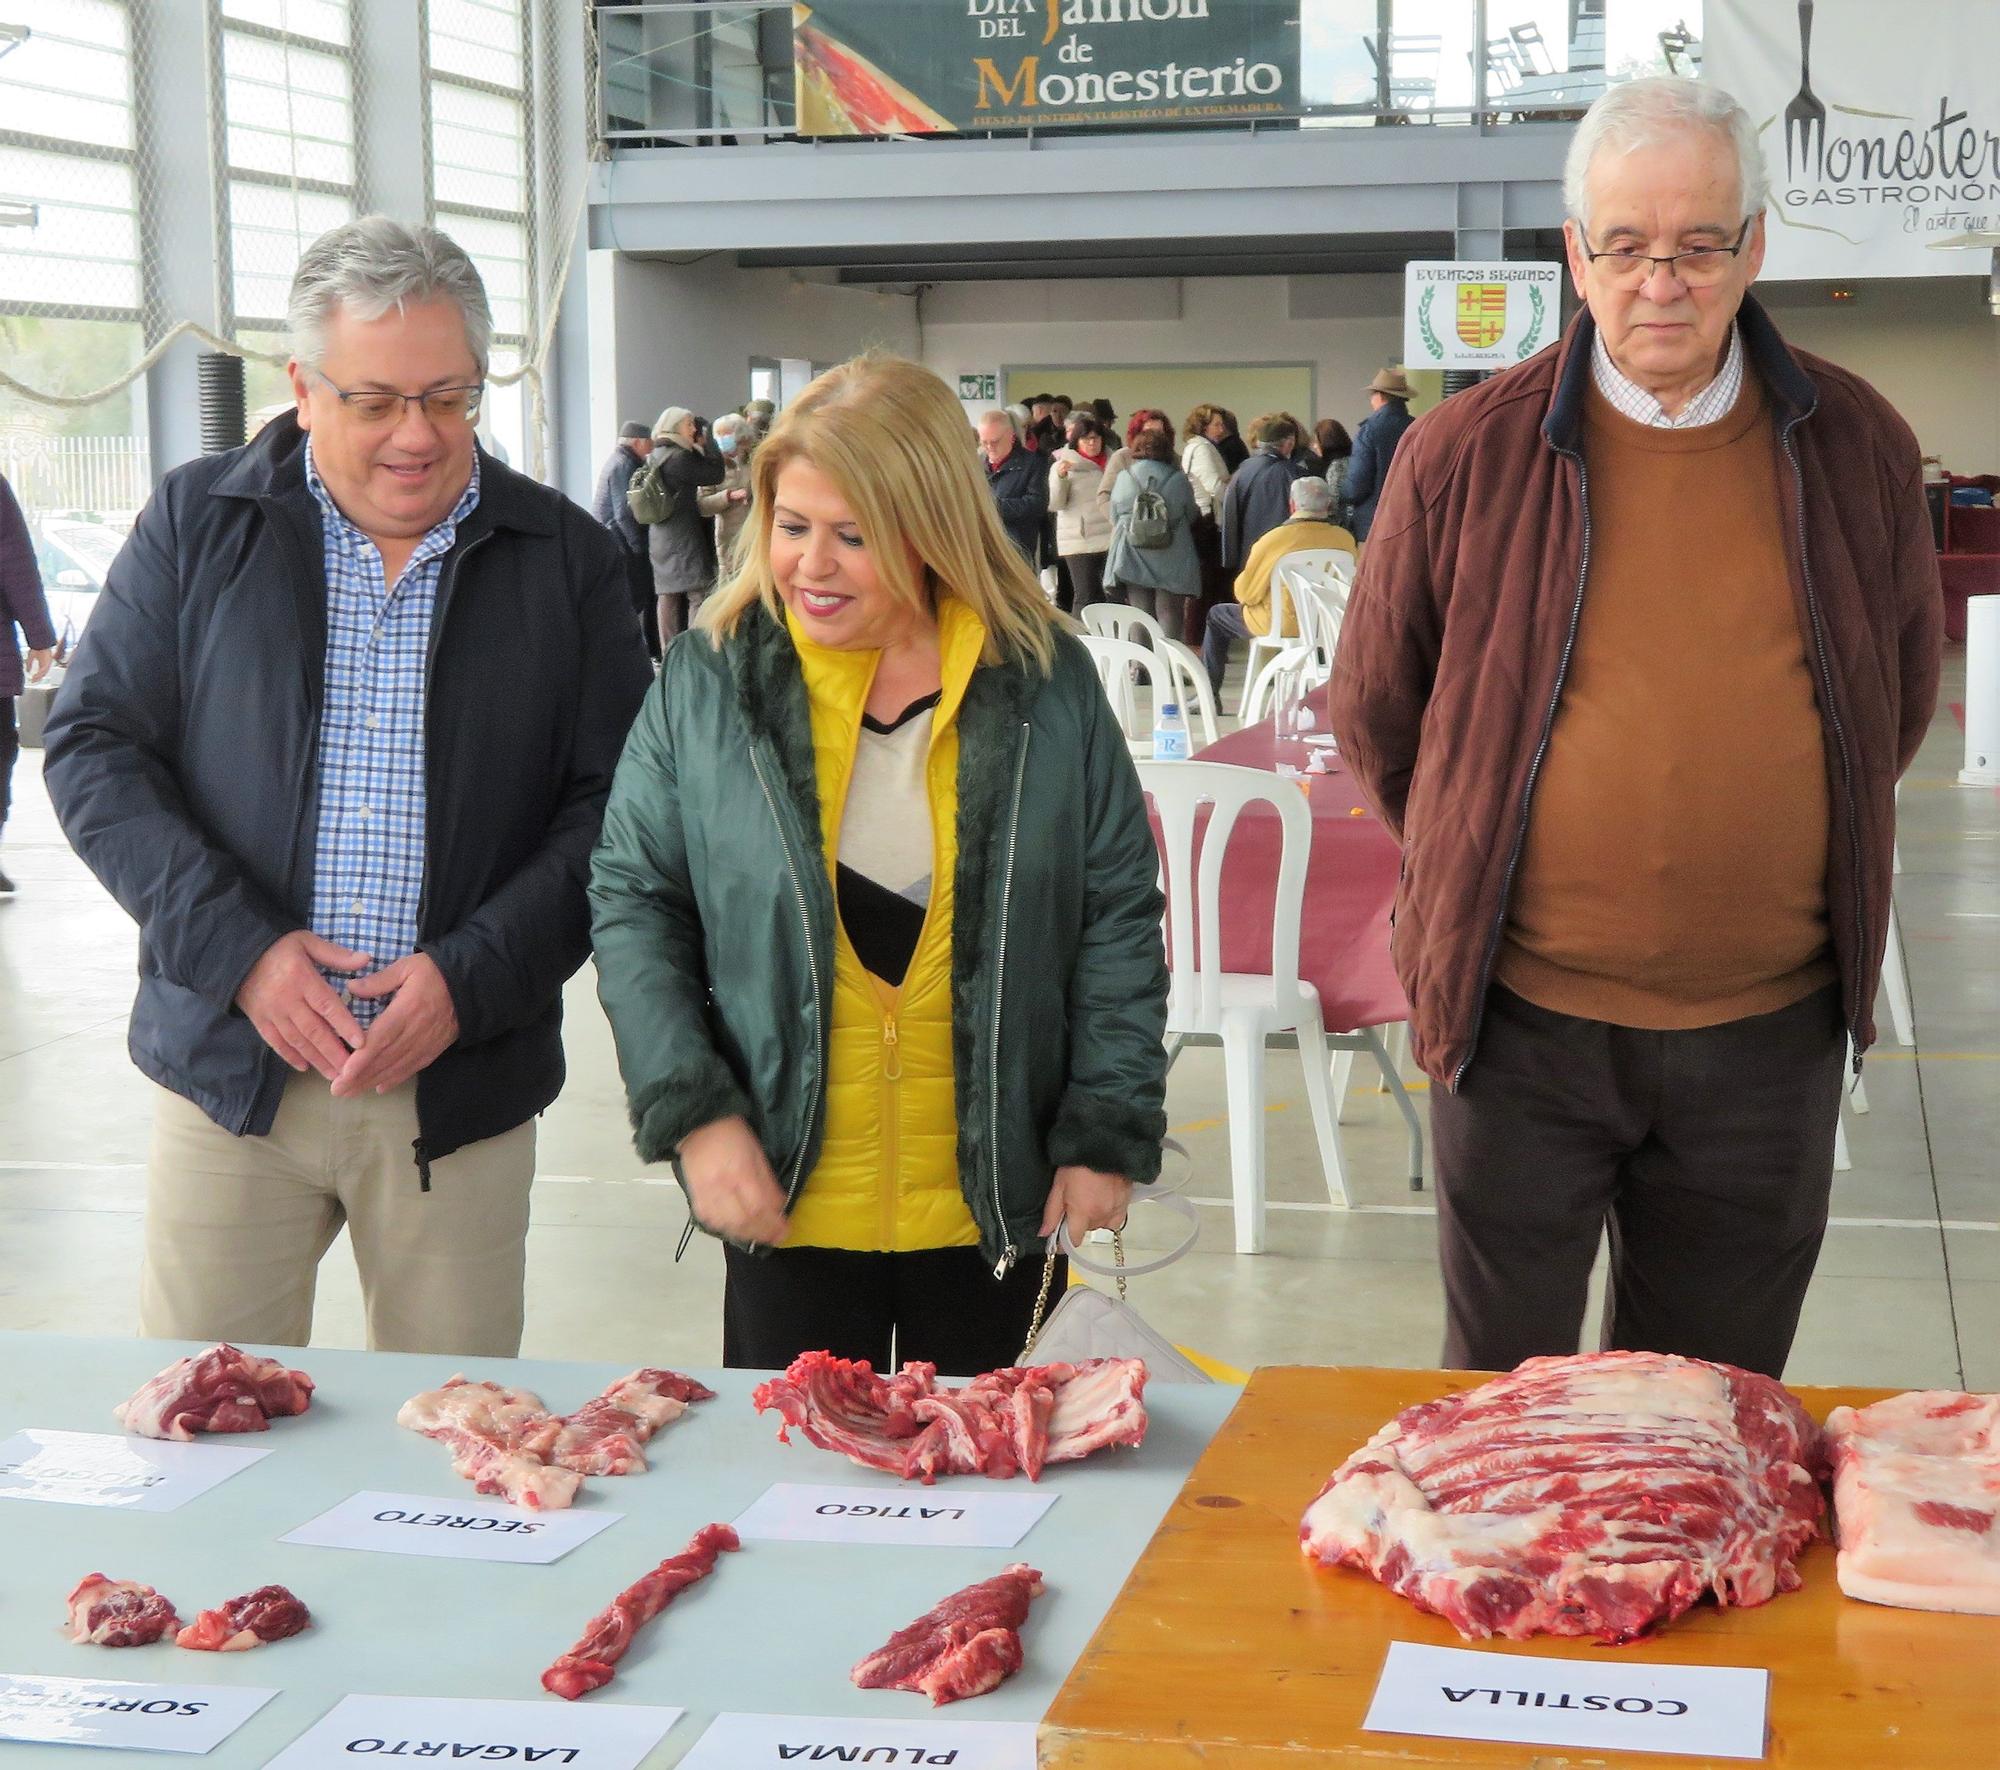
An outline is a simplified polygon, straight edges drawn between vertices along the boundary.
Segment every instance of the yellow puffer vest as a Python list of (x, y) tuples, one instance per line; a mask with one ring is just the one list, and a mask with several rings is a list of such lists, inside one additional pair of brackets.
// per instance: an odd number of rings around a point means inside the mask
[[(985, 626), (963, 602), (945, 598), (939, 609), (942, 698), (935, 712), (927, 775), (933, 846), (932, 895), (923, 931), (901, 988), (891, 989), (865, 971), (844, 928), (838, 928), (828, 1065), (825, 1135), (820, 1156), (794, 1203), (786, 1246), (898, 1252), (977, 1245), (979, 1235), (960, 1188), (953, 1061), (951, 977), (953, 894), (957, 857), (958, 709), (986, 642)], [(789, 618), (809, 698), (824, 852), (831, 881), (861, 720), (880, 654), (820, 648)]]

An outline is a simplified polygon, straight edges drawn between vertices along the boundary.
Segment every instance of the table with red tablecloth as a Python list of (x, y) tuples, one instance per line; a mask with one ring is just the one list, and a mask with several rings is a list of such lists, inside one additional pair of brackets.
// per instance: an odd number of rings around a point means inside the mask
[[(1390, 912), (1400, 871), (1398, 846), (1364, 802), (1343, 763), (1329, 757), (1327, 774), (1304, 776), (1313, 827), (1301, 925), (1299, 976), (1320, 994), (1324, 1023), (1331, 1033), (1392, 1024), (1408, 1019), (1408, 1008), (1390, 956)], [(1256, 973), (1269, 971), (1275, 886), (1283, 840), (1277, 815), (1252, 806), (1237, 821), (1224, 863), (1221, 885), (1222, 968), (1232, 972)], [(1291, 740), (1281, 738), (1272, 720), (1248, 727), (1199, 751), (1194, 759), (1274, 772), (1281, 761), (1304, 770), (1314, 747), (1330, 748), (1323, 689), (1311, 696), (1318, 730)]]

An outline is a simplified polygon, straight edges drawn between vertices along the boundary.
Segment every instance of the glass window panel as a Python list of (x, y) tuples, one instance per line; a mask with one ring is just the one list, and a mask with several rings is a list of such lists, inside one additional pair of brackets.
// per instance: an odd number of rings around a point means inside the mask
[(238, 180), (230, 182), (229, 197), (233, 282), (232, 305), (237, 319), (282, 322), (296, 265), (304, 247), (329, 228), (354, 216), (350, 198), (280, 189)]
[(353, 112), (350, 71), (342, 59), (231, 33), (223, 40), (229, 163), (232, 167), (344, 184), (353, 183)]
[(67, 0), (63, 6), (37, 10), (30, 37), (0, 57), (0, 124), (11, 130), (100, 146), (130, 149), (133, 144), (129, 38), (125, 9), (106, 0)]
[[(505, 386), (488, 385), (478, 425), (480, 441), (491, 453), (521, 472), (530, 470), (526, 449), (527, 425), (526, 381), (516, 381)], [(519, 349), (493, 350), (488, 373), (514, 372), (521, 365)]]
[(437, 225), (463, 247), (476, 263), (486, 288), (496, 336), (525, 337), (528, 327), (527, 235), (524, 226), (439, 210)]
[(352, 43), (351, 18), (347, 0), (223, 0), (223, 16), (346, 47)]
[(124, 164), (0, 146), (0, 203), (33, 205), (36, 225), (0, 227), (0, 301), (19, 302), (41, 308), (76, 306), (135, 309), (139, 306), (138, 246), (132, 173)]
[(429, 59), (434, 72), (458, 75), (520, 90), (523, 79), (523, 30), (519, 0), (429, 0)]
[(437, 82), (432, 87), (434, 193), (440, 203), (519, 211), (527, 208), (524, 169), (524, 106), (518, 102)]

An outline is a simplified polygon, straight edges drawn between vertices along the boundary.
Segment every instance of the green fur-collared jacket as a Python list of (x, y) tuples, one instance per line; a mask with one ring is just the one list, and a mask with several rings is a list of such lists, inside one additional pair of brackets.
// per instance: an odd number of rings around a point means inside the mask
[[(758, 607), (719, 650), (699, 632), (676, 643), (632, 730), (611, 791), (589, 887), (600, 996), (612, 1024), (639, 1155), (669, 1160), (694, 1129), (738, 1113), (755, 1129), (790, 1202), (814, 1169), (822, 1140), (837, 911), (824, 857), (807, 691), (791, 635)], [(976, 668), (961, 708), (952, 976), (953, 1051), (960, 1181), (986, 1256), (1001, 1272), (1034, 1244), (1055, 1169), (1075, 1163), (1145, 1183), (1157, 1177), (1164, 1131), (1166, 973), (1155, 845), (1128, 748), (1083, 648), (1063, 634), (1051, 673), (1013, 662)]]

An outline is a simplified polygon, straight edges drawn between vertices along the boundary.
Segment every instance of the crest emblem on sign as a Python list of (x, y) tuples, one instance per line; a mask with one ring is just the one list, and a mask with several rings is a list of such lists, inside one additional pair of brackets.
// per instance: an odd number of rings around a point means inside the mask
[(1459, 339), (1471, 349), (1486, 349), (1498, 344), (1506, 329), (1507, 285), (1495, 283), (1460, 283), (1457, 288), (1456, 332)]

